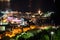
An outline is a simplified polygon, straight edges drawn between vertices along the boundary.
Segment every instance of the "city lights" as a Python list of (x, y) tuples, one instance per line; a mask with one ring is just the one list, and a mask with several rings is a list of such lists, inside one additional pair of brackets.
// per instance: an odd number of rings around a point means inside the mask
[(55, 10), (54, 7), (55, 9), (55, 4), (52, 3), (54, 2), (56, 1), (54, 0), (53, 1), (53, 2), (51, 1), (53, 0), (46, 0), (48, 1), (44, 0), (43, 1), (41, 0), (0, 0), (0, 40), (51, 40), (55, 39), (53, 40), (58, 39), (60, 40), (60, 27), (55, 21), (58, 21), (56, 20), (55, 20), (54, 15), (55, 17), (54, 13), (55, 15)]

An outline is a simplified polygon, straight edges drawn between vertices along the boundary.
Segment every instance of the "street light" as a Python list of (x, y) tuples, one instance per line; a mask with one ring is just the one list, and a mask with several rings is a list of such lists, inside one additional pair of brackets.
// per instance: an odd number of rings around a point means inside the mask
[(40, 9), (39, 11), (38, 9), (38, 14), (41, 15), (43, 14)]
[(38, 13), (41, 13), (41, 10), (38, 10)]
[(53, 37), (54, 33), (55, 32), (51, 31), (51, 40), (53, 40)]

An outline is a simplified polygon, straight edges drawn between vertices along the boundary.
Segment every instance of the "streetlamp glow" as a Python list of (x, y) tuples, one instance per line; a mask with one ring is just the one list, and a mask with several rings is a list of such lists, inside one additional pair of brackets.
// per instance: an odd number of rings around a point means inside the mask
[(51, 31), (51, 35), (55, 34), (53, 33), (55, 32)]
[(38, 9), (38, 14), (41, 15), (43, 14), (40, 9), (39, 11)]
[(38, 10), (39, 15), (41, 12), (41, 10)]
[(55, 32), (51, 31), (51, 40), (53, 40), (54, 33)]

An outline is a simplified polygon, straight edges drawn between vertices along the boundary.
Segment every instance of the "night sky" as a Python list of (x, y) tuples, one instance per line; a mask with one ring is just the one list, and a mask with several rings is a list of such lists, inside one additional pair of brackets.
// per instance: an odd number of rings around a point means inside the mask
[(26, 11), (30, 11), (35, 12), (39, 9), (41, 9), (43, 11), (55, 11), (56, 10), (55, 5), (53, 0), (11, 0), (11, 9), (13, 10), (24, 11), (22, 12)]

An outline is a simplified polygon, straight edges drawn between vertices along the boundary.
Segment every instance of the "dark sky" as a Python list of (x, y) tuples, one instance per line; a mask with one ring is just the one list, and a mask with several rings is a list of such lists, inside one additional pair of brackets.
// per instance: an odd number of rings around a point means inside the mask
[[(55, 5), (54, 3), (53, 0), (31, 0), (31, 2), (30, 2), (30, 0), (11, 0), (11, 8), (12, 8), (12, 10), (19, 10), (19, 11), (33, 11), (33, 12), (36, 12), (38, 9), (41, 9), (42, 11), (55, 11)], [(31, 4), (30, 3), (31, 3)], [(29, 6), (30, 5), (30, 6)]]
[[(24, 12), (25, 11), (29, 11), (36, 12), (40, 9), (43, 11), (55, 11), (56, 10), (54, 1), (52, 0), (11, 0), (10, 4), (10, 8), (13, 10), (16, 10)], [(4, 9), (3, 10), (5, 9), (7, 4), (3, 2), (4, 3), (0, 2), (0, 9)]]
[[(36, 12), (40, 9), (43, 11), (55, 11), (56, 10), (54, 1), (52, 0), (11, 0), (10, 4), (10, 8), (13, 10), (16, 10), (24, 12), (25, 11), (29, 11)], [(6, 6), (7, 4), (3, 2), (4, 3), (0, 2), (0, 9), (1, 9), (5, 10), (3, 9), (8, 8)]]

